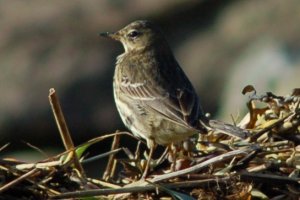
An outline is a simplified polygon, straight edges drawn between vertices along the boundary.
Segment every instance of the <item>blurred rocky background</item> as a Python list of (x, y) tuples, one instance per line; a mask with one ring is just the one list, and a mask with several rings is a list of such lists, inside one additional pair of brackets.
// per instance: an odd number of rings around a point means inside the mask
[(112, 81), (115, 59), (123, 50), (121, 44), (98, 37), (99, 32), (116, 30), (136, 19), (149, 19), (161, 26), (179, 62), (195, 86), (202, 102), (205, 111), (211, 113), (213, 117), (231, 122), (230, 114), (236, 117), (244, 117), (247, 98), (240, 93), (246, 84), (253, 84), (260, 94), (269, 91), (282, 95), (290, 93), (293, 88), (300, 86), (300, 1), (296, 0), (236, 0), (232, 1), (218, 0), (163, 0), (141, 1), (135, 0), (127, 1), (123, 0), (83, 1), (79, 0), (67, 1), (47, 1), (29, 0), (27, 1), (0, 1), (0, 121), (1, 146), (10, 141), (14, 149), (26, 149), (22, 141), (29, 142), (44, 149), (48, 147), (62, 147), (58, 132), (49, 106), (48, 97), (49, 88), (54, 87), (59, 95), (64, 113), (76, 145), (97, 136), (119, 130), (126, 130), (121, 122), (114, 104), (112, 92)]

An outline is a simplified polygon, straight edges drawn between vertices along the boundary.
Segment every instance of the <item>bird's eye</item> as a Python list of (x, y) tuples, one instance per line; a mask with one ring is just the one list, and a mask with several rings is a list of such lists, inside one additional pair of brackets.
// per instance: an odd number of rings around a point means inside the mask
[(140, 36), (140, 33), (138, 31), (134, 30), (128, 33), (128, 37), (132, 38), (136, 38), (139, 34)]

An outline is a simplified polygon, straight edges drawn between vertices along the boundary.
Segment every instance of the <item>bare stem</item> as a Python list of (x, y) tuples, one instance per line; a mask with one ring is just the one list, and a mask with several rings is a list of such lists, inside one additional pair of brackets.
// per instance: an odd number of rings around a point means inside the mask
[(50, 103), (57, 126), (59, 130), (59, 132), (65, 148), (66, 150), (71, 152), (75, 168), (79, 171), (83, 179), (84, 177), (84, 180), (86, 176), (85, 175), (83, 168), (80, 163), (78, 158), (76, 155), (73, 141), (72, 140), (71, 136), (62, 111), (59, 101), (54, 88), (51, 88), (49, 91), (49, 99)]
[(247, 154), (257, 148), (257, 147), (252, 146), (254, 147), (250, 147), (243, 149), (234, 150), (220, 155), (212, 158), (210, 159), (193, 166), (185, 169), (173, 172), (167, 174), (159, 175), (147, 181), (154, 183), (158, 182), (172, 178), (177, 177), (191, 173), (197, 172), (198, 171), (208, 166), (218, 162), (223, 161), (227, 159), (231, 158), (240, 154)]
[(17, 184), (29, 177), (36, 173), (36, 171), (37, 173), (39, 169), (35, 168), (31, 170), (21, 176), (6, 184), (0, 188), (0, 193), (1, 193)]
[[(139, 186), (127, 187), (111, 189), (101, 189), (89, 190), (73, 192), (69, 192), (51, 197), (49, 198), (54, 199), (77, 198), (82, 197), (91, 197), (102, 195), (116, 194), (125, 193), (132, 193), (149, 191), (154, 190), (158, 188), (153, 184), (148, 184), (150, 185), (143, 186)], [(193, 187), (197, 186), (198, 187), (202, 185), (209, 185), (216, 184), (220, 182), (225, 182), (231, 179), (229, 178), (231, 177), (224, 177), (222, 178), (214, 178), (202, 180), (190, 181), (180, 182), (176, 183), (160, 184), (160, 186), (168, 188), (184, 188)]]
[[(109, 157), (108, 163), (107, 164), (106, 169), (103, 175), (103, 179), (106, 180), (107, 180), (112, 176), (113, 176), (114, 173), (113, 168), (114, 170), (113, 166), (115, 154), (111, 154)], [(113, 141), (112, 145), (111, 150), (112, 151), (118, 148), (119, 147), (120, 135), (115, 135)]]

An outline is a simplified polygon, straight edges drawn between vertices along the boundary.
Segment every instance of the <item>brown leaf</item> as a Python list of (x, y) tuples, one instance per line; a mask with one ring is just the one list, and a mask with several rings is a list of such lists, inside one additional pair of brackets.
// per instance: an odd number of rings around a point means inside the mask
[(255, 86), (249, 85), (248, 85), (244, 87), (242, 91), (242, 94), (245, 95), (247, 93), (252, 92), (256, 93), (256, 91), (254, 87)]

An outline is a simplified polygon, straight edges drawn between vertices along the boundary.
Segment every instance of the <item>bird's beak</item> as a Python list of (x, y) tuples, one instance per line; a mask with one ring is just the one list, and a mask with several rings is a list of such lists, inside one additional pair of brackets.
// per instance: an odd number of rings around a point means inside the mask
[(119, 41), (120, 40), (120, 36), (119, 36), (118, 32), (112, 33), (108, 32), (105, 32), (98, 34), (103, 37), (114, 39), (114, 40), (118, 40)]

